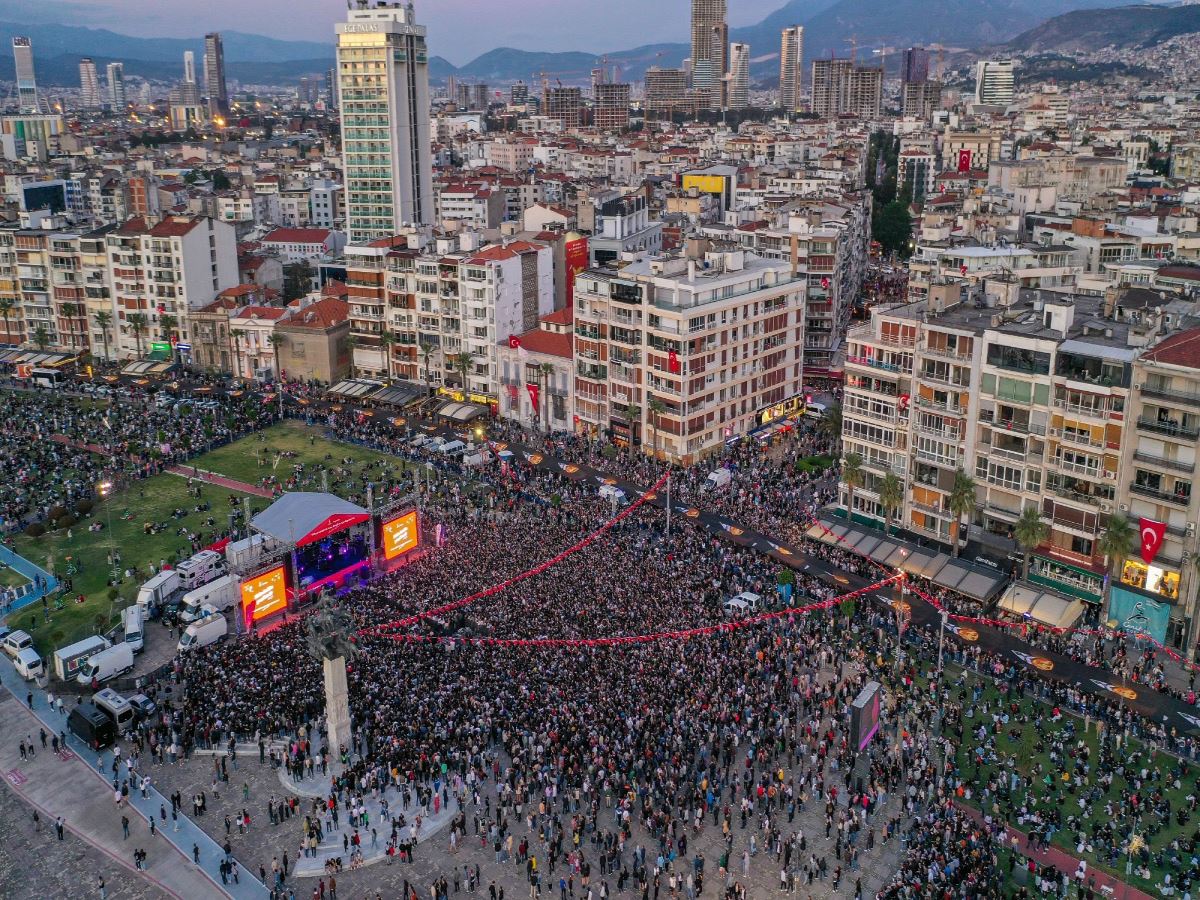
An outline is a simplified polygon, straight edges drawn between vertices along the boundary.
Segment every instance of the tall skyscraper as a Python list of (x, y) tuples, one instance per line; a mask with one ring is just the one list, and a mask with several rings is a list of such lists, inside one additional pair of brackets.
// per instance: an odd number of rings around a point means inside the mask
[(31, 38), (24, 36), (13, 36), (12, 41), (18, 97), (19, 111), (24, 114), (36, 114), (42, 111), (39, 101), (35, 75), (32, 45)]
[(373, 4), (361, 0), (348, 12), (347, 21), (336, 26), (338, 76), (346, 205), (350, 242), (360, 243), (398, 233), (404, 224), (432, 224), (435, 215), (433, 194), (428, 63), (425, 26), (416, 24), (412, 5), (388, 3)]
[(802, 85), (804, 37), (804, 29), (802, 25), (781, 29), (780, 77), (780, 105), (788, 112), (799, 110), (802, 96)]
[(730, 69), (728, 77), (728, 88), (726, 94), (726, 107), (730, 109), (743, 109), (749, 106), (749, 70), (750, 48), (749, 44), (743, 43), (732, 43), (730, 47)]
[(189, 50), (184, 52), (183, 56), (184, 64), (184, 83), (189, 84), (196, 84), (195, 56), (193, 51)]
[(919, 83), (927, 81), (929, 77), (929, 68), (930, 58), (928, 49), (920, 47), (914, 47), (903, 50), (901, 65), (901, 79), (903, 83)]
[(123, 62), (112, 62), (107, 65), (106, 70), (108, 94), (108, 103), (114, 112), (123, 113), (127, 105), (126, 89), (123, 72)]
[(597, 128), (604, 130), (626, 130), (629, 126), (629, 110), (632, 92), (630, 84), (607, 81), (594, 86), (595, 95), (594, 124)]
[(210, 33), (205, 36), (204, 74), (205, 91), (209, 101), (210, 116), (227, 115), (229, 109), (222, 36), (218, 33)]
[(877, 118), (881, 113), (883, 72), (881, 68), (869, 67), (856, 67), (851, 59), (815, 59), (812, 64), (811, 86), (812, 98), (812, 111), (820, 117), (835, 117), (841, 115), (853, 115), (863, 118)]
[(86, 109), (95, 109), (101, 106), (100, 88), (97, 70), (94, 60), (89, 57), (80, 58), (79, 67), (81, 94), (81, 106)]
[(997, 106), (1006, 106), (1012, 103), (1014, 98), (1014, 62), (1010, 59), (979, 60), (976, 65), (976, 79), (975, 102), (982, 105)]
[(691, 11), (691, 41), (692, 81), (698, 105), (707, 108), (720, 105), (723, 80), (726, 71), (727, 29), (725, 24), (727, 8), (726, 0), (692, 0)]
[(644, 81), (644, 108), (647, 119), (671, 119), (676, 112), (691, 112), (695, 106), (689, 93), (687, 75), (683, 69), (650, 67), (646, 71)]

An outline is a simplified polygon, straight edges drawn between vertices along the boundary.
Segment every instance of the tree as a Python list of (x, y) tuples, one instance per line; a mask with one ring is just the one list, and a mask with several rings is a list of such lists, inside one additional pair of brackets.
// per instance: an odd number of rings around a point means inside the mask
[(285, 275), (283, 289), (283, 299), (286, 303), (304, 296), (311, 290), (312, 282), (312, 270), (306, 259), (285, 267)]
[(425, 378), (428, 387), (432, 389), (431, 377), (430, 360), (433, 353), (437, 348), (431, 341), (425, 340), (421, 340), (420, 345), (420, 351), (424, 360)]
[(636, 404), (631, 402), (626, 405), (625, 412), (625, 417), (628, 427), (629, 433), (628, 450), (631, 455), (634, 451), (635, 439), (635, 426), (640, 421), (641, 415), (641, 408)]
[(847, 518), (852, 520), (854, 508), (854, 495), (855, 489), (860, 487), (864, 484), (865, 474), (863, 468), (863, 459), (858, 453), (850, 452), (845, 457), (842, 468), (842, 480), (846, 484), (848, 492), (847, 503)]
[(1014, 528), (1014, 539), (1023, 552), (1022, 579), (1027, 581), (1031, 552), (1045, 540), (1049, 532), (1049, 526), (1042, 520), (1041, 515), (1036, 507), (1026, 507), (1022, 512)]
[(389, 331), (385, 330), (379, 335), (379, 341), (384, 357), (386, 378), (390, 380), (392, 377), (392, 347), (396, 342), (396, 336)]
[(828, 409), (825, 415), (820, 421), (818, 427), (821, 433), (830, 439), (836, 454), (840, 449), (842, 426), (842, 408), (840, 404), (835, 404)]
[(666, 410), (665, 405), (656, 397), (651, 397), (648, 403), (648, 411), (650, 414), (650, 423), (653, 429), (653, 450), (654, 458), (658, 459), (658, 444), (660, 415)]
[(242, 339), (245, 335), (244, 329), (231, 329), (230, 335), (234, 343), (236, 367), (235, 378), (240, 379), (244, 377), (244, 371), (242, 363)]
[(143, 313), (132, 313), (126, 317), (127, 327), (134, 333), (137, 349), (137, 354), (140, 359), (142, 355), (142, 336), (146, 331), (148, 323), (147, 316)]
[(891, 534), (891, 525), (893, 513), (902, 507), (904, 498), (904, 491), (902, 482), (894, 472), (888, 472), (879, 484), (879, 503), (883, 510), (885, 519), (885, 533)]
[(282, 372), (279, 355), (279, 349), (286, 341), (285, 337), (280, 333), (272, 332), (267, 339), (268, 344), (272, 347), (275, 367), (276, 381), (282, 381)]
[(452, 369), (459, 374), (461, 381), (461, 388), (465, 392), (469, 390), (468, 378), (474, 361), (474, 354), (468, 351), (464, 351), (456, 354), (451, 358)]
[(907, 257), (910, 253), (910, 243), (912, 236), (912, 219), (906, 200), (902, 197), (887, 204), (873, 223), (873, 238), (878, 241), (885, 252)]
[(977, 507), (976, 492), (976, 486), (973, 478), (960, 468), (956, 471), (948, 500), (948, 509), (954, 517), (951, 524), (952, 530), (953, 556), (957, 557), (960, 551), (959, 542), (962, 516), (972, 517)]
[(218, 192), (229, 190), (231, 186), (229, 179), (225, 173), (221, 168), (217, 168), (210, 173), (213, 190)]
[(35, 328), (32, 335), (32, 339), (34, 343), (41, 352), (45, 350), (49, 342), (49, 332), (43, 324), (38, 324)]
[(164, 313), (159, 316), (160, 336), (165, 340), (170, 342), (178, 325), (178, 321), (174, 315), (168, 313)]
[[(1110, 516), (1105, 530), (1097, 542), (1097, 547), (1105, 556), (1109, 575), (1113, 576), (1117, 568), (1132, 552), (1138, 541), (1132, 525), (1127, 517), (1119, 513)], [(1112, 576), (1108, 580), (1109, 591), (1111, 592)]]
[(111, 359), (109, 348), (109, 336), (108, 329), (112, 322), (112, 313), (105, 310), (100, 310), (94, 314), (94, 321), (101, 330), (102, 341), (105, 349), (105, 360)]
[(0, 316), (2, 316), (5, 326), (5, 338), (6, 342), (10, 342), (11, 331), (10, 328), (10, 315), (16, 306), (16, 301), (10, 297), (0, 298)]

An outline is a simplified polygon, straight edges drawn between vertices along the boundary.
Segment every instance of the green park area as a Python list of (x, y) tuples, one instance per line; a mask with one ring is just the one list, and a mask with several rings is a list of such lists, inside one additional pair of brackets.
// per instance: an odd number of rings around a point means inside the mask
[[(51, 600), (45, 612), (40, 602), (10, 615), (6, 624), (30, 631), (40, 652), (45, 653), (88, 634), (104, 631), (135, 598), (139, 587), (163, 561), (176, 563), (193, 552), (185, 533), (199, 534), (202, 547), (228, 527), (233, 498), (239, 505), (247, 495), (224, 487), (196, 482), (190, 495), (187, 479), (170, 473), (127, 484), (107, 499), (98, 502), (69, 526), (50, 529), (40, 534), (18, 534), (12, 548), (19, 554), (71, 584), (71, 591), (57, 604)], [(192, 460), (196, 468), (253, 484), (269, 473), (285, 483), (296, 465), (304, 465), (302, 480), (295, 490), (321, 491), (324, 481), (320, 469), (327, 466), (329, 491), (349, 498), (361, 491), (359, 478), (366, 470), (373, 482), (398, 477), (403, 468), (398, 458), (324, 438), (320, 430), (288, 421)], [(109, 585), (112, 575), (110, 552), (114, 545), (119, 555), (121, 580), (115, 589)], [(249, 495), (252, 517), (271, 503), (270, 499)], [(10, 570), (0, 570), (0, 586), (8, 585), (7, 575), (18, 576)], [(95, 522), (103, 526), (99, 531), (88, 531)], [(125, 570), (136, 570), (136, 576), (124, 577)], [(75, 601), (80, 594), (86, 598), (82, 604)], [(196, 486), (200, 487), (200, 499), (193, 493)], [(206, 503), (209, 510), (195, 511)]]
[[(1175, 869), (1170, 863), (1172, 841), (1180, 841), (1178, 856), (1186, 865), (1194, 854), (1186, 849), (1197, 833), (1197, 823), (1178, 819), (1179, 812), (1189, 810), (1188, 795), (1196, 792), (1197, 768), (1192, 764), (1185, 775), (1176, 757), (1158, 752), (1134, 739), (1123, 740), (1119, 747), (1098, 728), (1098, 723), (1065, 713), (1053, 722), (1051, 707), (1031, 698), (1007, 698), (989, 682), (967, 674), (960, 681), (968, 691), (967, 708), (974, 685), (983, 686), (975, 718), (963, 718), (964, 736), (956, 751), (958, 769), (973, 792), (969, 802), (1028, 835), (1031, 825), (1016, 822), (1021, 808), (1062, 817), (1050, 842), (1066, 853), (1154, 895), (1168, 872), (1175, 882)], [(1162, 797), (1170, 803), (1171, 815), (1162, 817), (1150, 804), (1150, 797)], [(1107, 789), (1097, 780), (1101, 772), (1113, 772), (1124, 766)], [(976, 766), (977, 750), (994, 740), (995, 754), (984, 751), (984, 765)], [(1083, 806), (1080, 799), (1099, 785), (1100, 797)], [(995, 730), (991, 714), (1007, 714), (1008, 722)], [(1011, 771), (1022, 776), (1017, 791), (1009, 791)], [(1066, 752), (1052, 759), (1054, 740), (1060, 740)], [(1131, 860), (1125, 852), (1131, 833), (1137, 836)], [(1088, 754), (1083, 772), (1075, 768), (1085, 746)], [(991, 733), (982, 744), (977, 736), (981, 723)], [(1107, 852), (1108, 845), (1120, 848), (1116, 860)], [(1130, 799), (1135, 793), (1140, 800), (1136, 811)], [(1106, 838), (1103, 831), (1111, 825), (1112, 837)], [(984, 797), (983, 790), (990, 785), (990, 796)], [(980, 714), (985, 703), (990, 713)], [(1149, 777), (1140, 779), (1144, 768)]]
[(7, 588), (19, 588), (29, 583), (29, 580), (22, 575), (6, 565), (0, 564), (0, 589)]

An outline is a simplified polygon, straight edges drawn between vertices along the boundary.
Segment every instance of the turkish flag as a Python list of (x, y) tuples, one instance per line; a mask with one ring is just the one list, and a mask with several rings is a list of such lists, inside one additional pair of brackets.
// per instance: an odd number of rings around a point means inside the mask
[(822, 278), (820, 283), (822, 288), (827, 290), (830, 286), (830, 279), (826, 276)]
[(960, 149), (958, 155), (958, 172), (963, 173), (969, 172), (971, 168), (972, 151), (968, 149)]
[(1145, 563), (1150, 564), (1155, 558), (1163, 542), (1167, 525), (1163, 522), (1159, 522), (1145, 518), (1140, 518), (1139, 523), (1141, 538), (1141, 555)]
[(509, 340), (509, 344), (510, 348), (515, 349), (520, 346), (520, 342), (519, 338), (515, 335), (510, 335)]
[(539, 387), (535, 384), (527, 384), (526, 387), (530, 397), (534, 412), (537, 413), (539, 402)]
[(669, 371), (676, 374), (680, 372), (680, 362), (676, 351), (671, 350), (668, 357)]

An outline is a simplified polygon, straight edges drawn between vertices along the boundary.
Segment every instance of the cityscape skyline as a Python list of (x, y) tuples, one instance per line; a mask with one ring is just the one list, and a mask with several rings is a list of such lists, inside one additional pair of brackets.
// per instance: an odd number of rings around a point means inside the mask
[[(505, 15), (485, 26), (463, 28), (463, 23), (479, 23), (480, 11), (491, 5), (485, 0), (443, 0), (416, 3), (416, 15), (430, 27), (432, 53), (459, 65), (491, 49), (508, 46), (528, 50), (589, 52), (648, 43), (686, 41), (690, 0), (662, 0), (653, 19), (645, 18), (644, 5), (636, 0), (614, 0), (601, 6), (586, 0), (517, 0), (504, 6)], [(284, 0), (267, 0), (250, 6), (230, 0), (202, 3), (197, 0), (179, 0), (168, 8), (148, 0), (50, 0), (44, 3), (15, 0), (5, 18), (26, 23), (61, 24), (106, 29), (138, 37), (202, 38), (206, 31), (243, 32), (287, 40), (308, 40), (331, 44), (328, 23), (344, 17), (345, 0), (310, 0), (304, 15), (296, 15), (294, 5)], [(753, 24), (783, 6), (786, 0), (735, 0), (728, 13), (730, 27)]]

